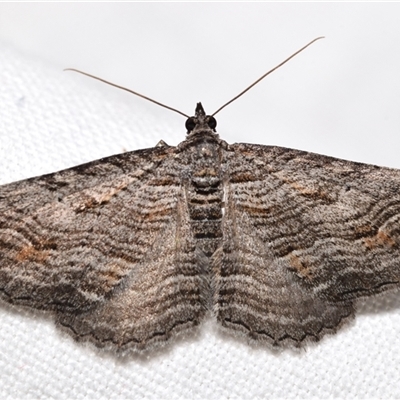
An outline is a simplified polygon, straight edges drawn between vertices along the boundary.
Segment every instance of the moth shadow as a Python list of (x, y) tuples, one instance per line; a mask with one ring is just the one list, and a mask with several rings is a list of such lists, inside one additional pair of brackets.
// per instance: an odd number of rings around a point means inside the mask
[(367, 297), (359, 299), (355, 302), (355, 311), (354, 316), (350, 316), (342, 321), (337, 327), (331, 328), (325, 328), (319, 339), (312, 336), (307, 337), (299, 343), (291, 340), (286, 340), (279, 344), (274, 343), (270, 340), (258, 340), (250, 338), (248, 334), (238, 331), (233, 331), (215, 323), (215, 334), (222, 338), (224, 341), (237, 342), (248, 347), (253, 351), (265, 350), (274, 356), (278, 356), (284, 352), (300, 357), (308, 351), (316, 347), (337, 333), (343, 332), (354, 327), (357, 318), (362, 315), (371, 315), (382, 314), (400, 311), (400, 290), (396, 289), (381, 293), (372, 297)]
[[(144, 364), (169, 356), (177, 346), (184, 346), (188, 347), (204, 339), (206, 331), (227, 343), (246, 346), (250, 352), (268, 351), (271, 355), (278, 357), (282, 352), (289, 353), (295, 356), (300, 356), (323, 342), (325, 338), (345, 329), (351, 329), (355, 319), (349, 318), (336, 328), (327, 330), (320, 339), (307, 338), (299, 344), (287, 342), (279, 346), (269, 341), (252, 339), (245, 333), (224, 328), (213, 316), (208, 316), (201, 324), (171, 337), (168, 341), (155, 343), (152, 347), (142, 351), (128, 349), (121, 351), (116, 351), (112, 348), (104, 347), (100, 348), (88, 341), (76, 342), (63, 326), (56, 324), (56, 331), (59, 337), (69, 341), (102, 359), (111, 359), (119, 364), (125, 364), (133, 362)], [(400, 298), (398, 290), (388, 291), (372, 297), (359, 299), (356, 304), (355, 318), (360, 315), (368, 315), (393, 312), (400, 309)], [(54, 324), (54, 313), (11, 304), (0, 300), (1, 309), (12, 316), (27, 319), (31, 322), (41, 320)]]
[(400, 309), (400, 293), (398, 289), (395, 289), (390, 291), (381, 293), (372, 297), (361, 298), (357, 301), (356, 310), (356, 315), (367, 315), (383, 313), (392, 312)]
[(55, 322), (55, 316), (53, 312), (34, 309), (27, 306), (16, 305), (0, 300), (0, 305), (2, 313), (17, 319), (21, 319), (28, 323), (45, 323), (56, 328), (54, 331), (59, 340), (66, 341), (63, 343), (68, 343), (81, 348), (89, 354), (95, 355), (98, 358), (111, 360), (120, 364), (132, 362), (145, 363), (170, 355), (178, 345), (188, 346), (202, 339), (203, 334), (201, 325), (187, 330), (176, 335), (166, 342), (158, 342), (148, 349), (141, 351), (137, 351), (129, 348), (125, 350), (117, 351), (113, 348), (109, 347), (99, 347), (89, 341), (77, 341), (73, 338), (68, 330)]
[[(278, 357), (283, 353), (288, 353), (296, 357), (300, 357), (323, 341), (323, 338), (317, 339), (310, 337), (305, 338), (300, 344), (290, 340), (287, 340), (279, 344), (274, 343), (270, 340), (259, 340), (250, 338), (248, 334), (245, 334), (239, 331), (232, 331), (225, 328), (219, 324), (215, 323), (214, 333), (223, 341), (236, 345), (238, 344), (244, 347), (254, 354), (261, 351), (265, 352), (266, 350), (271, 356)], [(330, 333), (334, 334), (336, 331)]]

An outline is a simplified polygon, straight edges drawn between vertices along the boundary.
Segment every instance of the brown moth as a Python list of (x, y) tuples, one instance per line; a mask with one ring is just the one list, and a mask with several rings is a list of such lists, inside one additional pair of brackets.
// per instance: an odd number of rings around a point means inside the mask
[(356, 299), (400, 287), (400, 171), (280, 147), (249, 144), (228, 144), (215, 133), (216, 119), (206, 115), (200, 102), (193, 117), (187, 118), (187, 138), (175, 148), (162, 142), (156, 147), (113, 156), (54, 173), (0, 186), (0, 297), (7, 302), (53, 312), (58, 324), (65, 328), (74, 338), (118, 351), (147, 350), (197, 326), (209, 315), (229, 332), (238, 333), (252, 340), (280, 346), (301, 345), (308, 340), (319, 340), (326, 332), (333, 332), (354, 316)]

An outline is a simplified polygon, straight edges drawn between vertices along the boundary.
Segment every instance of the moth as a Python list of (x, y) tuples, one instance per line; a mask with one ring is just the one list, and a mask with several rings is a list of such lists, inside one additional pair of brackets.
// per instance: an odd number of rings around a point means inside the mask
[(216, 132), (216, 120), (198, 103), (194, 115), (186, 120), (187, 137), (176, 147), (161, 142), (155, 147), (112, 156), (54, 173), (0, 186), (0, 297), (5, 302), (52, 312), (59, 325), (79, 341), (87, 341), (119, 352), (149, 350), (197, 327), (209, 315), (226, 331), (254, 341), (280, 346), (300, 346), (310, 340), (319, 340), (324, 334), (335, 331), (354, 316), (356, 299), (399, 288), (400, 282), (400, 171), (281, 147), (240, 143), (228, 145)]

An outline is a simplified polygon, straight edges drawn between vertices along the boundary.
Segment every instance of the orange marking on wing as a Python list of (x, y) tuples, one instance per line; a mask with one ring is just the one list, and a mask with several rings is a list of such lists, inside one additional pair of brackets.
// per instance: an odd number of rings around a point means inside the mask
[(16, 255), (15, 257), (16, 261), (21, 262), (26, 262), (26, 261), (42, 263), (48, 258), (49, 254), (49, 250), (39, 249), (38, 249), (31, 245), (27, 245), (29, 246), (24, 246)]
[(377, 234), (375, 236), (368, 238), (364, 239), (364, 244), (368, 249), (372, 249), (378, 247), (388, 246), (393, 247), (396, 243), (387, 233), (382, 230), (378, 230)]
[(299, 257), (291, 253), (287, 255), (291, 268), (296, 274), (302, 278), (308, 279), (312, 279), (313, 273), (310, 267), (305, 266), (304, 264)]

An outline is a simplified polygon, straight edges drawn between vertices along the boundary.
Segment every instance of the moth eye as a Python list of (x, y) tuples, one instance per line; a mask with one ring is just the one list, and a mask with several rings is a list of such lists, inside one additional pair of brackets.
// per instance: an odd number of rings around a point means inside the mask
[(216, 128), (217, 124), (217, 122), (215, 118), (211, 116), (209, 116), (207, 120), (207, 123), (210, 128), (214, 130)]
[(193, 117), (191, 117), (186, 120), (185, 126), (188, 132), (191, 132), (195, 127), (197, 122), (195, 118)]

